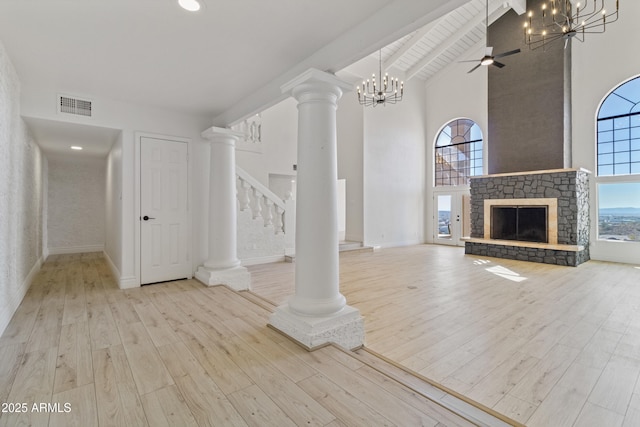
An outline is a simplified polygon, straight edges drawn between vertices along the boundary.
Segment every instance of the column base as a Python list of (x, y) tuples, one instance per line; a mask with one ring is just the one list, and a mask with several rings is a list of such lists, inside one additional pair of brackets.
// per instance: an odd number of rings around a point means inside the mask
[(334, 343), (351, 350), (356, 349), (364, 345), (364, 323), (359, 311), (355, 308), (347, 305), (339, 312), (333, 315), (320, 317), (309, 317), (296, 314), (289, 309), (288, 303), (278, 307), (270, 317), (268, 324), (311, 350), (328, 343)]
[(248, 270), (244, 267), (240, 266), (223, 269), (212, 269), (200, 266), (195, 274), (196, 279), (208, 286), (221, 285), (225, 285), (236, 291), (251, 290), (251, 276)]

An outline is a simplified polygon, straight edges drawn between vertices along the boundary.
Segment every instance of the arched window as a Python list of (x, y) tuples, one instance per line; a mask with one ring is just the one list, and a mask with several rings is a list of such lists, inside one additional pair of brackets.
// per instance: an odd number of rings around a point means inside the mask
[(597, 118), (597, 164), (598, 240), (640, 242), (640, 77), (636, 77), (620, 85), (607, 95), (600, 107)]
[(597, 124), (597, 168), (599, 176), (640, 174), (640, 76), (619, 86), (608, 95), (602, 103), (598, 113)]
[(434, 158), (435, 166), (435, 186), (468, 185), (470, 176), (483, 175), (483, 141), (481, 129), (473, 120), (463, 118), (454, 120), (445, 125), (436, 138)]

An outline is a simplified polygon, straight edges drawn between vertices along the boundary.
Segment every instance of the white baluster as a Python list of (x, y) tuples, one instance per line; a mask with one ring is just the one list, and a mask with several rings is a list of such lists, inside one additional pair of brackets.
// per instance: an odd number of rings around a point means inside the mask
[(256, 219), (262, 215), (262, 197), (263, 197), (262, 193), (255, 188), (253, 188), (253, 194), (254, 198), (253, 203), (253, 219)]
[(248, 182), (241, 178), (239, 178), (239, 187), (238, 194), (239, 204), (240, 211), (244, 211), (250, 207), (250, 190), (251, 186)]
[(264, 203), (266, 208), (264, 212), (263, 211), (264, 225), (265, 227), (272, 226), (273, 224), (273, 208), (274, 202), (270, 199), (265, 196), (264, 199)]
[(281, 207), (276, 205), (275, 208), (276, 215), (275, 218), (275, 234), (279, 235), (284, 233), (284, 217), (283, 217), (285, 210)]

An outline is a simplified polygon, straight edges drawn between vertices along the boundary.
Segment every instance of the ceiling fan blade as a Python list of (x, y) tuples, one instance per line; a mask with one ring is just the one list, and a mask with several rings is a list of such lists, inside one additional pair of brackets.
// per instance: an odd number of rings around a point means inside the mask
[(491, 65), (495, 66), (499, 68), (503, 68), (505, 65), (505, 64), (498, 62), (494, 60), (494, 61)]
[(499, 58), (504, 57), (515, 54), (520, 53), (521, 51), (520, 49), (516, 49), (511, 51), (500, 53), (495, 55), (494, 58)]
[(486, 47), (485, 51), (485, 55), (487, 56), (491, 56), (493, 51), (493, 47), (489, 46), (487, 47)]
[(482, 65), (480, 64), (478, 64), (469, 71), (467, 72), (470, 73), (474, 71)]
[(479, 61), (476, 59), (472, 60), (466, 60), (456, 61), (459, 63), (477, 62)]

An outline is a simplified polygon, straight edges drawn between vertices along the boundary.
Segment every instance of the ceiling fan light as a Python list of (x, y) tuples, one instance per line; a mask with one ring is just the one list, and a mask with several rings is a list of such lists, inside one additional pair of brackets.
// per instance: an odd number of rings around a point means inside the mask
[(199, 10), (200, 10), (201, 6), (199, 1), (197, 0), (178, 0), (179, 5), (184, 9), (188, 11), (195, 12)]
[(481, 61), (481, 65), (483, 65), (485, 66), (493, 64), (494, 61), (493, 58), (483, 58)]

